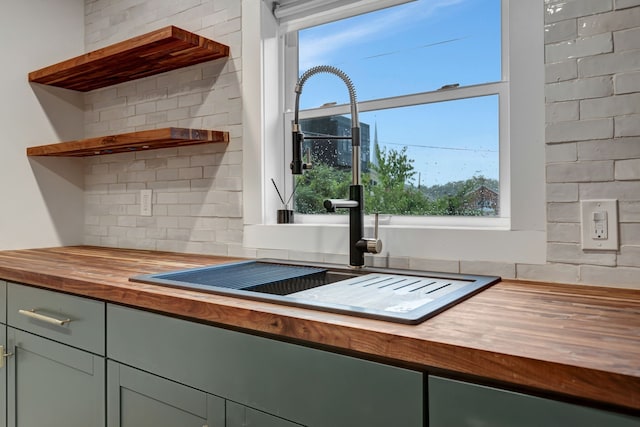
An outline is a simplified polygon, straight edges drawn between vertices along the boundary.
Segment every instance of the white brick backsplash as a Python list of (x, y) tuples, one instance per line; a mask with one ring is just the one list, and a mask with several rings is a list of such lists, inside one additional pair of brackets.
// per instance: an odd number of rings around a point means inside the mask
[[(231, 144), (211, 148), (215, 143), (190, 147), (137, 152), (126, 157), (115, 155), (103, 161), (96, 161), (91, 169), (87, 169), (87, 203), (99, 203), (105, 213), (98, 217), (114, 224), (101, 230), (107, 234), (100, 241), (111, 246), (132, 247), (226, 255), (228, 244), (238, 245), (242, 238), (242, 227), (227, 231), (228, 220), (224, 218), (202, 218), (204, 223), (191, 216), (209, 212), (213, 206), (236, 217), (241, 214), (241, 197), (228, 197), (229, 187), (237, 194), (241, 189), (240, 175), (216, 184), (216, 178), (203, 179), (205, 168), (217, 167), (224, 159), (221, 155)], [(98, 136), (111, 129), (115, 133), (169, 126), (202, 127), (202, 120), (215, 112), (215, 120), (206, 120), (216, 130), (226, 130), (239, 125), (225, 121), (229, 110), (242, 112), (238, 73), (229, 71), (232, 60), (218, 60), (90, 92), (85, 97), (85, 133)], [(217, 1), (185, 0), (178, 2), (166, 0), (126, 0), (115, 2), (108, 0), (88, 1), (86, 21), (86, 49), (92, 50), (169, 25), (175, 25), (231, 45), (231, 51), (240, 59), (240, 1)], [(140, 217), (138, 196), (141, 188), (154, 189), (152, 217)], [(198, 117), (191, 116), (205, 101), (214, 107), (203, 108)], [(210, 193), (214, 194), (219, 205), (205, 203)], [(88, 230), (88, 239), (96, 243), (94, 230)], [(95, 198), (106, 186), (108, 193)], [(90, 222), (95, 222), (96, 214), (93, 208)], [(218, 234), (225, 241), (217, 242)], [(203, 21), (207, 21), (207, 28), (203, 29)], [(228, 33), (237, 32), (237, 37)]]
[(563, 81), (573, 79), (578, 77), (577, 60), (573, 59), (560, 62), (552, 63), (547, 63), (545, 66), (545, 81), (546, 83)]
[(549, 84), (546, 85), (545, 92), (545, 98), (548, 103), (553, 102), (605, 97), (613, 94), (613, 80), (611, 76), (600, 76), (591, 78), (577, 79)]
[(616, 9), (622, 9), (636, 6), (640, 6), (640, 0), (614, 0)]
[(517, 264), (516, 269), (517, 277), (521, 279), (528, 280), (544, 281), (562, 283), (577, 283), (579, 276), (579, 267), (575, 265), (561, 264), (532, 265), (530, 264)]
[(577, 144), (572, 142), (571, 143), (555, 144), (548, 144), (545, 148), (545, 155), (547, 163), (563, 162), (572, 162), (578, 160), (577, 148)]
[(580, 224), (576, 223), (549, 223), (547, 227), (547, 242), (574, 243), (580, 243), (581, 239), (581, 233)]
[(562, 222), (566, 223), (573, 222), (580, 222), (580, 207), (577, 202), (573, 203), (570, 203), (547, 203), (547, 219), (549, 223)]
[[(639, 26), (637, 25), (640, 20), (640, 8), (635, 8), (630, 10), (613, 11), (608, 13), (593, 15), (578, 19), (578, 32), (579, 36), (591, 35), (611, 32)], [(616, 43), (616, 50), (619, 48)]]
[(640, 200), (638, 201), (624, 201), (618, 203), (619, 217), (619, 222), (640, 222)]
[(619, 159), (640, 158), (640, 137), (630, 138), (618, 138), (614, 140), (608, 140), (586, 141), (578, 143), (577, 146), (578, 159), (583, 160), (603, 160), (610, 159), (615, 160)]
[(579, 101), (567, 101), (565, 102), (554, 102), (547, 104), (546, 109), (546, 122), (574, 121), (579, 120)]
[(624, 51), (618, 53), (616, 52), (607, 54), (597, 55), (590, 57), (577, 58), (579, 77), (587, 77), (603, 75), (609, 75), (622, 72), (635, 71), (640, 69), (640, 50)]
[(544, 30), (544, 38), (545, 44), (547, 44), (574, 39), (578, 36), (577, 27), (577, 19), (567, 19), (569, 20), (560, 21), (545, 25)]
[(547, 143), (565, 142), (586, 140), (595, 139), (603, 139), (612, 138), (614, 133), (613, 124), (613, 119), (609, 118), (597, 119), (572, 121), (553, 123), (547, 123), (546, 128), (546, 139)]
[(157, 106), (156, 101), (147, 102), (141, 103), (135, 105), (135, 113), (138, 117), (138, 121), (142, 121), (141, 125), (142, 124), (146, 123), (146, 114), (152, 113), (156, 112)]
[(410, 261), (410, 257), (392, 257), (387, 254), (382, 256), (372, 255), (370, 257), (372, 261), (368, 260), (369, 256), (365, 256), (365, 265), (381, 265), (386, 268), (399, 269), (409, 269)]
[(632, 201), (640, 200), (640, 186), (637, 182), (631, 181), (620, 181), (616, 182), (596, 183), (589, 183), (579, 184), (579, 189), (580, 199), (614, 199)]
[(636, 92), (640, 92), (640, 71), (626, 73), (616, 74), (614, 78), (614, 86), (616, 94), (620, 94)]
[(584, 265), (580, 267), (580, 278), (579, 283), (589, 284), (603, 286), (627, 287), (633, 289), (640, 289), (640, 268), (622, 267), (613, 268), (607, 267), (599, 267), (595, 265)]
[[(546, 111), (547, 217), (547, 265), (516, 264), (516, 276), (522, 279), (632, 287), (640, 289), (639, 253), (640, 243), (640, 191), (637, 161), (640, 157), (640, 140), (637, 127), (640, 84), (640, 65), (638, 32), (640, 8), (613, 11), (613, 1), (547, 0), (545, 35), (546, 50), (545, 79)], [(580, 199), (618, 198), (621, 251), (585, 251), (581, 250)], [(638, 0), (616, 0), (615, 9), (639, 6)], [(610, 40), (613, 51), (606, 50)]]
[(640, 246), (640, 223), (620, 223), (620, 246), (629, 245)]
[(620, 249), (620, 254), (618, 257), (618, 265), (622, 266), (631, 267), (640, 267), (640, 246), (622, 246)]
[[(632, 29), (615, 32), (614, 35), (615, 50), (618, 51), (631, 50), (636, 49), (640, 49), (640, 28), (634, 28)], [(637, 13), (636, 22), (640, 22), (640, 13)], [(640, 11), (640, 8), (639, 8), (633, 10), (637, 10)]]
[(630, 115), (615, 117), (614, 122), (615, 131), (614, 134), (615, 137), (627, 137), (640, 136), (640, 114), (633, 114), (635, 115)]
[(574, 183), (549, 183), (546, 187), (546, 194), (548, 202), (573, 202), (578, 201), (578, 184)]
[(604, 98), (594, 99), (586, 99), (580, 102), (580, 113), (581, 119), (589, 119), (609, 117), (632, 114), (636, 114), (640, 113), (640, 93), (618, 95)]
[(574, 264), (584, 264), (608, 266), (616, 266), (616, 253), (601, 251), (586, 252), (581, 249), (580, 244), (574, 243), (547, 243), (547, 260), (551, 262)]
[(191, 210), (189, 205), (167, 205), (167, 214), (171, 216), (183, 217), (184, 216), (190, 216), (191, 214)]
[(612, 10), (612, 0), (545, 0), (545, 22), (548, 23), (595, 14)]
[(589, 161), (587, 162), (580, 162), (564, 164), (553, 164), (547, 165), (547, 183), (553, 183), (583, 182), (606, 181), (612, 181), (614, 178), (614, 161)]
[(605, 33), (576, 39), (569, 41), (565, 41), (554, 44), (547, 45), (545, 48), (545, 60), (550, 63), (563, 61), (574, 58), (578, 58), (612, 52), (613, 50), (613, 37), (611, 33)]

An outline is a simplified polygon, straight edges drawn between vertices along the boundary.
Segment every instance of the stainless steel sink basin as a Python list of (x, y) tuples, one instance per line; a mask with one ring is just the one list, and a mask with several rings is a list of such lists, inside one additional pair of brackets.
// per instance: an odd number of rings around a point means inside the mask
[(256, 260), (133, 277), (129, 281), (184, 288), (282, 304), (409, 324), (417, 324), (499, 281), (498, 277), (465, 275), (370, 268), (365, 268), (354, 270), (326, 264), (313, 264), (274, 260)]

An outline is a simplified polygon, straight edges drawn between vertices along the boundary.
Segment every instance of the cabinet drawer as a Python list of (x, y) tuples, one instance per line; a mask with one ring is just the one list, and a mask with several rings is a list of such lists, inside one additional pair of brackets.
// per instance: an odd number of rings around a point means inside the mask
[(640, 427), (640, 419), (633, 417), (548, 399), (523, 394), (434, 376), (430, 376), (428, 381), (429, 423), (430, 427), (467, 427), (481, 426), (504, 427), (537, 427), (541, 426), (560, 427), (604, 427)]
[(423, 375), (418, 372), (297, 345), (119, 306), (107, 304), (107, 341), (108, 357), (123, 363), (291, 421), (308, 426), (352, 426), (385, 427), (397, 425), (400, 416), (403, 427), (423, 427)]
[(13, 283), (8, 283), (7, 292), (7, 324), (16, 328), (101, 355), (105, 355), (105, 303), (75, 296)]

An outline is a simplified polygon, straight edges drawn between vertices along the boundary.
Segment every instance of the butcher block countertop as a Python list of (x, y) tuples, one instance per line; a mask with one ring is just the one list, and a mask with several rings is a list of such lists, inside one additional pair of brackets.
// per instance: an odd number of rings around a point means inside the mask
[(632, 290), (505, 280), (419, 325), (405, 325), (172, 288), (129, 282), (130, 276), (231, 262), (237, 258), (80, 246), (29, 250), (0, 251), (0, 278), (121, 304), (154, 310), (216, 324), (333, 348), (351, 354), (358, 354), (416, 368), (441, 369), (538, 390), (601, 403), (633, 412), (640, 411), (640, 292)]

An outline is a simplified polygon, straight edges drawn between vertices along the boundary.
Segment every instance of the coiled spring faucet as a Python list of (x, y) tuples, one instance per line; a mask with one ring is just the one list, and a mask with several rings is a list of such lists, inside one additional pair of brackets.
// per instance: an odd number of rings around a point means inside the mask
[[(364, 206), (363, 187), (361, 183), (360, 162), (361, 148), (360, 127), (355, 89), (349, 77), (341, 70), (333, 66), (323, 65), (311, 68), (302, 75), (295, 87), (296, 97), (295, 102), (294, 119), (292, 127), (292, 146), (293, 154), (290, 166), (293, 174), (302, 174), (304, 170), (312, 168), (312, 164), (302, 161), (303, 143), (305, 139), (325, 140), (330, 139), (351, 139), (352, 155), (352, 183), (349, 187), (349, 199), (329, 199), (324, 201), (324, 207), (329, 212), (334, 212), (338, 208), (344, 208), (349, 209), (349, 266), (355, 268), (364, 267), (364, 253), (371, 253), (376, 254), (382, 250), (382, 243), (378, 236), (378, 222), (376, 213), (375, 230), (375, 238), (364, 238)], [(319, 73), (327, 73), (337, 75), (345, 84), (349, 90), (352, 128), (350, 137), (344, 136), (305, 136), (301, 131), (299, 125), (299, 100), (303, 86), (310, 77)]]

